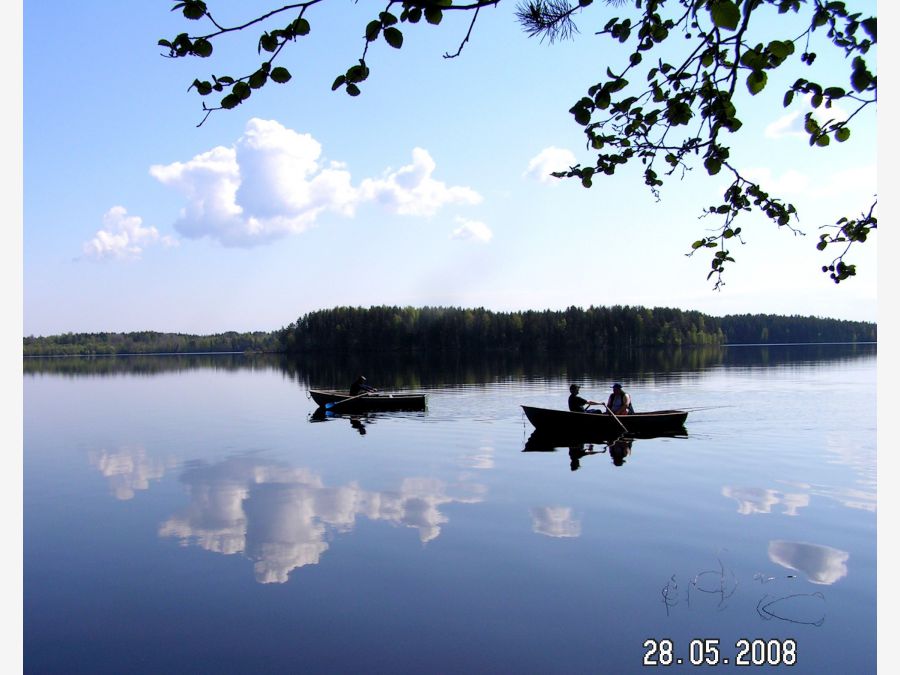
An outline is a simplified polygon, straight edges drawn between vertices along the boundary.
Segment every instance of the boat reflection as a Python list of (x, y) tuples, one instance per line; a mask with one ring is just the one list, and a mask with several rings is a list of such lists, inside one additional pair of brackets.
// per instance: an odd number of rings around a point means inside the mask
[(425, 413), (408, 411), (402, 412), (384, 412), (344, 413), (337, 412), (320, 407), (316, 409), (308, 415), (308, 421), (312, 423), (327, 422), (337, 420), (344, 420), (348, 421), (351, 427), (361, 435), (365, 435), (369, 426), (374, 424), (381, 418), (391, 417), (418, 418), (424, 417)]
[(321, 408), (317, 408), (308, 418), (310, 422), (324, 422), (339, 419), (344, 419), (348, 420), (352, 428), (356, 430), (361, 436), (367, 434), (367, 426), (374, 423), (376, 420), (375, 416), (371, 414), (349, 414), (345, 415)]
[(575, 471), (581, 467), (581, 460), (588, 456), (604, 454), (608, 455), (614, 466), (623, 466), (631, 455), (634, 442), (639, 439), (644, 440), (663, 437), (670, 438), (687, 438), (687, 431), (683, 429), (677, 432), (639, 435), (629, 433), (612, 438), (580, 437), (570, 435), (562, 436), (538, 431), (534, 431), (526, 442), (522, 452), (554, 452), (560, 449), (567, 450), (570, 458), (570, 470)]

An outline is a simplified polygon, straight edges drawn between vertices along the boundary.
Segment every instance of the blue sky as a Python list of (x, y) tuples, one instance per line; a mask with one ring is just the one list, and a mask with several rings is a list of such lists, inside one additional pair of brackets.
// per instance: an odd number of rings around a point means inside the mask
[[(359, 98), (331, 91), (331, 82), (362, 55), (362, 30), (382, 5), (338, 1), (309, 11), (312, 32), (278, 59), (295, 77), (285, 85), (269, 84), (236, 110), (214, 113), (201, 128), (200, 99), (186, 89), (193, 79), (258, 62), (253, 34), (218, 42), (212, 61), (163, 59), (157, 40), (191, 29), (169, 1), (127, 3), (89, 0), (77, 3), (24, 4), (23, 333), (41, 335), (65, 332), (155, 330), (197, 333), (278, 329), (308, 311), (340, 305), (454, 305), (509, 310), (616, 304), (677, 307), (716, 314), (756, 312), (873, 320), (877, 318), (877, 239), (853, 254), (860, 275), (836, 287), (819, 269), (832, 255), (814, 250), (820, 226), (867, 208), (876, 192), (876, 123), (874, 111), (855, 120), (850, 142), (812, 150), (798, 129), (805, 108), (781, 108), (781, 95), (797, 71), (771, 79), (765, 93), (740, 115), (745, 125), (731, 146), (736, 164), (799, 208), (803, 238), (753, 215), (741, 222), (747, 245), (737, 246), (721, 292), (712, 290), (708, 257), (683, 255), (711, 226), (698, 218), (703, 206), (716, 202), (725, 186), (698, 168), (683, 181), (669, 178), (657, 203), (635, 169), (595, 181), (591, 190), (546, 175), (574, 161), (593, 162), (568, 109), (604, 73), (611, 42), (592, 33), (615, 13), (600, 2), (583, 13), (575, 40), (551, 45), (526, 36), (516, 24), (511, 0), (483, 13), (459, 59), (444, 60), (442, 54), (456, 50), (468, 27), (468, 17), (449, 14), (439, 29), (423, 23), (405, 28), (401, 51), (375, 42), (366, 57), (372, 73)], [(270, 4), (262, 2), (210, 2), (221, 23), (239, 23)], [(824, 45), (819, 50), (821, 67), (848, 70), (840, 58), (829, 64)], [(871, 13), (874, 2), (859, 2), (860, 9)]]

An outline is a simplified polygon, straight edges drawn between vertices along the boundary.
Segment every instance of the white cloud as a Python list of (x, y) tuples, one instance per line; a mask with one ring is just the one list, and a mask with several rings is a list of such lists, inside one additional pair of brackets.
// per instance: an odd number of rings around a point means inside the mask
[(453, 203), (470, 204), (479, 204), (482, 200), (481, 196), (469, 187), (459, 186), (448, 187), (445, 183), (432, 178), (436, 165), (427, 150), (420, 148), (413, 148), (413, 163), (394, 171), (388, 170), (382, 178), (363, 180), (360, 189), (363, 199), (375, 201), (391, 212), (402, 215), (425, 216), (434, 215), (442, 206)]
[(142, 227), (142, 219), (137, 216), (129, 216), (123, 206), (114, 206), (107, 211), (102, 220), (103, 228), (97, 231), (94, 237), (83, 245), (83, 251), (86, 257), (97, 259), (139, 259), (146, 246), (159, 243), (166, 246), (177, 246), (177, 241), (167, 236), (161, 237), (155, 227)]
[(571, 151), (551, 146), (543, 150), (530, 161), (524, 175), (527, 178), (535, 179), (543, 183), (554, 183), (559, 180), (550, 175), (553, 171), (562, 171), (577, 163), (575, 156)]
[(788, 137), (800, 137), (808, 140), (808, 133), (804, 130), (806, 112), (812, 112), (813, 118), (821, 125), (831, 120), (839, 122), (848, 120), (848, 113), (838, 104), (833, 103), (830, 109), (823, 106), (814, 109), (810, 102), (812, 97), (807, 95), (806, 100), (807, 105), (785, 114), (766, 127), (764, 134), (766, 138), (777, 139)]
[(350, 182), (350, 173), (334, 165), (320, 166), (321, 145), (308, 134), (300, 134), (275, 122), (253, 118), (249, 121), (244, 134), (231, 149), (220, 146), (184, 162), (151, 166), (150, 173), (161, 182), (178, 190), (186, 197), (187, 203), (175, 225), (178, 231), (190, 238), (210, 237), (230, 246), (249, 246), (267, 242), (291, 233), (301, 232), (311, 227), (322, 212), (328, 210), (351, 216), (358, 197)]
[(457, 216), (456, 221), (461, 225), (452, 231), (451, 239), (472, 240), (487, 243), (492, 239), (493, 233), (489, 227), (482, 222), (465, 219)]
[(873, 193), (873, 186), (877, 184), (877, 170), (875, 165), (866, 165), (846, 168), (829, 174), (824, 181), (814, 181), (810, 176), (794, 170), (788, 170), (777, 176), (770, 168), (758, 167), (746, 169), (742, 174), (747, 178), (757, 183), (766, 191), (780, 196), (803, 195), (814, 198), (831, 198), (840, 195), (861, 195), (867, 200)]
[(755, 167), (744, 170), (743, 174), (747, 179), (759, 184), (762, 189), (774, 195), (795, 195), (804, 193), (810, 189), (812, 181), (809, 176), (795, 170), (788, 170), (777, 176), (770, 168), (762, 167)]
[(315, 225), (321, 215), (327, 211), (350, 217), (362, 203), (374, 201), (398, 215), (430, 216), (449, 203), (476, 204), (482, 197), (471, 188), (451, 186), (432, 178), (437, 165), (426, 150), (417, 147), (413, 152), (413, 163), (378, 179), (364, 179), (358, 188), (352, 185), (350, 173), (342, 162), (323, 162), (321, 144), (308, 134), (301, 134), (274, 121), (254, 118), (248, 122), (244, 133), (232, 147), (219, 146), (183, 162), (151, 166), (150, 173), (161, 182), (181, 192), (187, 202), (174, 226), (180, 233), (189, 238), (209, 237), (229, 246), (251, 246), (266, 243), (289, 234), (299, 233)]

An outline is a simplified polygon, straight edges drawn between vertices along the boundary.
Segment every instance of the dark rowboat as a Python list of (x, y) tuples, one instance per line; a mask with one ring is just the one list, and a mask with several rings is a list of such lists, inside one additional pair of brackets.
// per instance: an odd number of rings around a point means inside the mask
[(380, 392), (375, 392), (353, 397), (348, 394), (332, 391), (310, 390), (309, 394), (319, 407), (342, 413), (380, 411), (425, 410), (426, 406), (426, 394), (392, 394)]
[(684, 411), (674, 410), (665, 410), (614, 416), (605, 413), (577, 412), (540, 408), (522, 405), (525, 415), (538, 432), (556, 437), (591, 438), (601, 439), (614, 438), (624, 433), (637, 437), (683, 432), (688, 413)]

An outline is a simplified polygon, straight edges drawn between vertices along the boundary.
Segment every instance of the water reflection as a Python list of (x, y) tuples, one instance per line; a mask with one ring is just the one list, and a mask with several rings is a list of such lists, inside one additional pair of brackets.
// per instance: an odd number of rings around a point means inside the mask
[[(633, 446), (637, 439), (628, 434), (612, 439), (603, 439), (581, 440), (557, 437), (542, 432), (534, 431), (527, 440), (522, 452), (555, 452), (560, 449), (568, 451), (570, 471), (578, 471), (582, 466), (582, 460), (587, 457), (604, 454), (608, 456), (612, 464), (617, 467), (623, 466), (631, 455)], [(641, 437), (641, 441), (648, 440), (652, 438), (688, 438), (685, 430), (683, 433), (669, 434), (662, 434), (645, 437)]]
[(382, 389), (419, 389), (444, 385), (448, 382), (471, 384), (490, 382), (511, 377), (518, 380), (551, 379), (573, 380), (590, 379), (596, 372), (616, 372), (624, 379), (635, 380), (646, 374), (694, 372), (723, 367), (767, 367), (805, 363), (845, 362), (869, 358), (877, 353), (877, 344), (859, 343), (855, 344), (713, 346), (657, 349), (647, 348), (594, 352), (521, 354), (513, 352), (475, 354), (461, 353), (424, 354), (379, 354), (376, 360), (367, 355), (315, 355), (296, 357), (268, 354), (191, 354), (65, 357), (27, 357), (23, 359), (23, 374), (32, 376), (51, 374), (75, 377), (88, 375), (135, 374), (150, 376), (171, 372), (206, 368), (218, 370), (277, 370), (304, 387), (343, 388), (362, 371), (372, 380), (379, 382)]
[(191, 502), (184, 511), (170, 518), (159, 527), (159, 536), (177, 538), (184, 545), (196, 545), (210, 551), (227, 555), (241, 553), (254, 561), (255, 578), (261, 583), (285, 583), (291, 571), (299, 567), (317, 564), (329, 547), (328, 532), (349, 533), (359, 516), (417, 530), (421, 542), (426, 543), (437, 538), (448, 519), (439, 509), (448, 503), (480, 503), (485, 492), (484, 486), (474, 483), (457, 484), (458, 494), (452, 494), (444, 481), (428, 478), (406, 478), (396, 491), (367, 491), (354, 482), (340, 487), (327, 487), (319, 475), (307, 469), (278, 465), (253, 456), (231, 458), (214, 464), (196, 463), (185, 471), (180, 480), (188, 487)]
[(360, 435), (366, 435), (369, 426), (375, 424), (378, 420), (393, 417), (416, 418), (423, 418), (428, 413), (424, 412), (398, 411), (392, 412), (373, 412), (346, 414), (320, 408), (316, 408), (307, 418), (310, 423), (320, 423), (336, 421), (346, 422), (350, 427)]
[(748, 487), (723, 486), (722, 495), (736, 500), (738, 504), (738, 513), (742, 515), (761, 514), (771, 513), (773, 508), (779, 505), (783, 506), (783, 515), (796, 516), (800, 508), (809, 506), (810, 500), (809, 495), (796, 493), (783, 493), (776, 490)]
[(806, 543), (778, 540), (774, 540), (769, 542), (768, 553), (770, 560), (786, 568), (804, 573), (811, 583), (825, 585), (830, 585), (846, 576), (848, 572), (846, 563), (849, 557), (848, 552), (826, 546)]
[(175, 460), (148, 457), (144, 446), (124, 446), (112, 451), (104, 449), (88, 452), (89, 463), (107, 479), (113, 494), (118, 500), (131, 500), (137, 492), (149, 489), (150, 482), (162, 479), (167, 470), (175, 467)]
[(533, 532), (556, 538), (572, 538), (581, 536), (581, 523), (573, 517), (572, 508), (557, 506), (547, 506), (543, 507), (535, 507), (531, 509)]
[(368, 414), (364, 414), (342, 415), (323, 408), (318, 408), (308, 416), (309, 422), (314, 423), (326, 422), (339, 419), (343, 419), (348, 421), (350, 426), (361, 435), (366, 435), (368, 426), (376, 421), (375, 416)]

